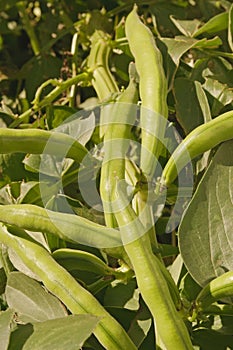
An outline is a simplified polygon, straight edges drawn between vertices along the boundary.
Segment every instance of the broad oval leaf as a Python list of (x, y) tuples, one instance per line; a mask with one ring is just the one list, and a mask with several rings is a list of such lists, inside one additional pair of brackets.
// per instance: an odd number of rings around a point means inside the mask
[(18, 316), (21, 322), (27, 323), (28, 322), (40, 322), (45, 321), (51, 319), (59, 318), (63, 317), (67, 315), (65, 309), (57, 298), (45, 291), (45, 290), (39, 283), (20, 272), (11, 272), (9, 275), (7, 284), (6, 289), (6, 297), (8, 305), (13, 309), (17, 311)]
[(213, 17), (199, 29), (196, 31), (194, 35), (195, 37), (200, 35), (206, 32), (206, 33), (211, 34), (216, 33), (223, 30), (227, 29), (228, 23), (228, 14), (227, 12), (223, 12)]
[(10, 338), (11, 328), (11, 323), (13, 319), (14, 314), (14, 310), (10, 309), (6, 310), (8, 311), (0, 312), (0, 332), (1, 338), (0, 349), (3, 350), (7, 350)]
[(199, 185), (184, 215), (179, 228), (179, 243), (181, 255), (188, 270), (192, 276), (199, 284), (203, 286), (216, 277), (229, 270), (233, 270), (233, 237), (232, 233), (233, 221), (233, 139), (222, 144), (218, 150)]
[(43, 322), (33, 324), (34, 331), (32, 335), (28, 339), (23, 347), (23, 350), (53, 350), (51, 349), (62, 350), (67, 349), (72, 350), (76, 350), (80, 349), (85, 341), (91, 334), (95, 328), (100, 319), (101, 318), (91, 315), (71, 315), (66, 317), (58, 319), (50, 320)]

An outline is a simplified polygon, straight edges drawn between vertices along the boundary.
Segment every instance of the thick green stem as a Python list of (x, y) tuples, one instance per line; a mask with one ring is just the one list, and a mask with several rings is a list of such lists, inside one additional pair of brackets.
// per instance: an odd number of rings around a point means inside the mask
[[(63, 82), (60, 82), (54, 79), (51, 79), (42, 84), (38, 89), (35, 95), (35, 98), (33, 102), (34, 106), (20, 115), (11, 123), (10, 127), (16, 127), (22, 122), (29, 117), (32, 113), (36, 113), (36, 112), (54, 102), (58, 96), (73, 85), (80, 84), (83, 82), (86, 82), (90, 80), (91, 74), (92, 73), (84, 72)], [(49, 85), (50, 84), (57, 86), (46, 96), (40, 101), (40, 96), (44, 88), (45, 87)]]

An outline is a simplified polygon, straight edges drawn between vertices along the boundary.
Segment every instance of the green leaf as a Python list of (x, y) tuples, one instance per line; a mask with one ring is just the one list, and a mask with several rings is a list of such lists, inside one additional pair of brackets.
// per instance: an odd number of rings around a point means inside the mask
[(179, 285), (179, 281), (183, 274), (184, 267), (183, 260), (180, 254), (177, 255), (179, 256), (177, 256), (172, 264), (168, 269), (176, 285)]
[(183, 55), (186, 52), (196, 44), (196, 39), (190, 38), (188, 38), (184, 36), (178, 36), (174, 38), (161, 38), (161, 41), (167, 46), (169, 54), (176, 65), (177, 66), (179, 65), (179, 61), (180, 59)]
[(28, 323), (29, 324), (23, 325), (18, 324), (17, 326), (12, 333), (11, 333), (9, 346), (7, 350), (22, 350), (24, 344), (29, 337), (33, 332), (33, 328), (32, 324)]
[(63, 123), (54, 130), (57, 132), (59, 132), (67, 134), (71, 136), (84, 146), (90, 139), (95, 127), (95, 110), (91, 112), (87, 110), (88, 111), (82, 111), (82, 115), (80, 112), (76, 113), (71, 116)]
[[(199, 101), (197, 96), (195, 84), (194, 82), (186, 78), (176, 78), (174, 84), (174, 95), (176, 103), (177, 114), (177, 118), (180, 124), (184, 130), (186, 134), (187, 134), (199, 125), (203, 123), (203, 116)], [(184, 96), (184, 90), (185, 92), (185, 99)]]
[(193, 332), (194, 344), (201, 346), (197, 349), (210, 350), (228, 350), (232, 349), (233, 345), (233, 342), (232, 335), (223, 335), (217, 332), (217, 331), (201, 328), (199, 329), (198, 329)]
[[(40, 168), (41, 156), (42, 155), (32, 154), (27, 154), (23, 160), (23, 164), (25, 164), (25, 166), (26, 170), (27, 170), (34, 173), (38, 173)], [(49, 176), (50, 174), (50, 170), (48, 174)]]
[[(212, 120), (210, 108), (206, 94), (200, 82), (196, 81), (195, 82), (196, 93), (199, 103), (199, 105), (202, 111), (203, 117), (205, 123)], [(208, 165), (209, 160), (209, 156), (211, 151), (208, 151), (204, 153), (200, 160), (198, 160), (196, 164), (196, 168), (197, 174), (205, 169)]]
[(233, 102), (233, 93), (232, 88), (227, 86), (227, 85), (222, 83), (217, 80), (212, 78), (213, 77), (207, 77), (205, 82), (203, 86), (204, 89), (209, 92), (209, 94), (213, 96), (214, 98), (214, 102), (212, 106), (212, 114), (216, 116), (217, 115), (218, 115), (222, 108), (227, 105)]
[(0, 160), (0, 166), (2, 167), (2, 171), (3, 175), (8, 177), (13, 181), (18, 181), (27, 176), (27, 173), (22, 163), (22, 161), (25, 155), (22, 153), (14, 153), (12, 154), (5, 154), (1, 155)]
[(139, 347), (142, 343), (146, 337), (149, 331), (152, 324), (152, 317), (148, 309), (144, 303), (145, 302), (142, 302), (138, 311), (137, 312), (135, 317), (131, 323), (130, 327), (128, 331), (128, 334), (133, 341), (136, 346)]
[(91, 334), (101, 318), (91, 315), (71, 315), (66, 317), (33, 324), (34, 331), (32, 335), (28, 339), (23, 347), (23, 350), (50, 350), (54, 349), (58, 350), (62, 350), (66, 349), (73, 350), (81, 349), (85, 341)]
[(233, 188), (233, 141), (231, 140), (221, 145), (202, 179), (184, 215), (179, 228), (179, 243), (181, 255), (188, 270), (192, 276), (199, 284), (203, 286), (211, 280), (229, 270), (233, 270), (233, 261), (232, 257), (233, 251), (233, 238), (232, 234), (233, 220), (232, 194)]
[[(22, 182), (24, 181), (20, 182), (12, 182), (8, 184), (0, 189), (0, 204), (4, 204), (4, 205), (8, 204), (23, 203), (37, 203), (40, 198), (40, 193), (39, 182), (34, 181)], [(48, 189), (48, 195), (49, 193), (49, 187)], [(50, 191), (52, 194), (54, 193)]]
[[(32, 154), (27, 156), (26, 156), (23, 161), (25, 165), (26, 169), (32, 172), (43, 174), (54, 177), (58, 179), (60, 179), (61, 174), (62, 170), (62, 162), (57, 160), (57, 159), (58, 158), (51, 155), (42, 154), (44, 155)], [(43, 162), (42, 164), (41, 166), (41, 162)]]
[[(67, 119), (72, 115), (76, 113), (77, 111), (77, 110), (68, 106), (64, 105), (51, 105), (48, 107), (52, 109), (46, 114), (46, 115), (48, 123), (50, 129), (54, 129), (60, 125)], [(96, 102), (95, 106), (97, 104)]]
[(122, 283), (114, 284), (114, 281), (111, 286), (107, 288), (107, 289), (104, 300), (104, 305), (108, 307), (112, 307), (123, 308), (130, 310), (138, 310), (139, 306), (139, 293), (138, 289), (134, 289), (136, 288), (136, 281), (134, 280), (130, 280), (127, 284), (127, 285)]
[[(202, 66), (201, 72), (200, 72), (202, 76), (201, 79), (205, 78), (205, 83), (202, 87), (208, 91), (208, 96), (212, 111), (213, 114), (215, 115), (219, 114), (219, 108), (223, 108), (223, 103), (230, 103), (232, 97), (232, 93), (231, 89), (233, 86), (232, 82), (233, 80), (233, 71), (231, 63), (227, 60), (225, 58), (221, 57), (215, 52), (216, 57), (212, 57), (205, 63), (198, 66)], [(215, 100), (212, 103), (210, 97)]]
[(32, 322), (41, 322), (45, 321), (49, 319), (61, 318), (67, 315), (65, 309), (57, 298), (50, 294), (37, 282), (20, 272), (13, 272), (9, 274), (6, 290), (6, 299), (9, 306), (16, 311), (21, 322), (25, 323)]
[[(157, 29), (158, 27), (159, 32), (168, 34), (176, 35), (178, 32), (177, 28), (171, 20), (171, 15), (172, 15), (177, 18), (183, 19), (187, 18), (187, 14), (183, 7), (178, 6), (177, 7), (175, 3), (173, 3), (166, 1), (160, 1), (155, 3), (153, 6), (153, 1), (150, 7), (151, 14), (152, 13), (156, 19)], [(190, 7), (189, 10), (190, 12)]]
[(11, 188), (8, 183), (7, 185), (1, 188), (0, 191), (0, 204), (11, 204), (15, 203), (15, 199), (12, 194), (11, 192)]
[[(227, 60), (225, 58), (219, 57), (215, 56), (217, 57), (213, 57), (208, 61), (208, 65), (203, 69), (203, 78), (206, 78), (210, 77), (217, 80), (221, 83), (226, 84), (230, 86), (232, 86), (232, 75), (233, 71), (231, 63)], [(233, 54), (231, 54), (232, 56), (233, 58)]]
[[(21, 203), (22, 203), (25, 198), (31, 190), (35, 189), (36, 186), (38, 186), (38, 182), (36, 181), (30, 181), (26, 182), (21, 182), (20, 185), (20, 193), (18, 198), (17, 199), (18, 202)], [(34, 194), (35, 196), (35, 191)], [(39, 192), (39, 189), (38, 190)]]
[[(168, 257), (176, 255), (179, 253), (178, 247), (174, 246), (170, 244), (159, 244), (158, 247), (158, 251), (161, 255), (163, 257)], [(157, 231), (156, 232), (157, 234)]]
[(177, 66), (179, 65), (179, 61), (180, 59), (183, 55), (185, 53), (192, 48), (215, 48), (222, 44), (222, 42), (220, 38), (216, 37), (212, 39), (208, 40), (205, 38), (198, 40), (197, 39), (183, 36), (177, 36), (174, 38), (161, 38), (162, 42), (167, 46), (168, 50), (168, 52), (174, 62)]
[[(39, 86), (45, 81), (51, 78), (55, 78), (59, 77), (60, 73), (61, 65), (62, 63), (60, 59), (51, 55), (45, 54), (47, 55), (42, 55), (37, 57), (37, 58), (26, 63), (22, 70), (22, 75), (26, 74), (25, 75), (25, 88), (27, 95), (28, 100), (31, 101), (34, 97), (36, 91)], [(49, 89), (44, 89), (47, 94), (49, 91)]]
[(202, 87), (201, 83), (197, 81), (194, 82), (195, 85), (196, 93), (200, 107), (202, 111), (203, 116), (205, 123), (209, 121), (211, 121), (212, 117), (211, 118), (211, 113), (210, 108), (207, 97), (203, 88)]
[(189, 273), (186, 273), (184, 277), (181, 280), (180, 286), (181, 292), (180, 291), (182, 298), (184, 298), (191, 302), (196, 299), (196, 298), (198, 294), (201, 290), (201, 288), (193, 279)]
[[(6, 285), (6, 282), (7, 280), (5, 271), (3, 267), (1, 267), (0, 270), (0, 295), (2, 295), (4, 293)], [(2, 257), (1, 258), (2, 260)]]
[(9, 258), (11, 263), (15, 268), (16, 269), (26, 275), (33, 279), (40, 281), (40, 278), (27, 267), (22, 260), (15, 252), (14, 250), (9, 248), (8, 251)]
[(218, 316), (215, 316), (214, 325), (213, 323), (212, 329), (218, 331), (219, 333), (231, 335), (233, 334), (233, 317), (229, 315), (227, 316), (222, 315), (220, 316), (216, 315)]
[(217, 15), (213, 17), (198, 30), (196, 31), (194, 35), (195, 37), (200, 35), (204, 33), (212, 34), (227, 29), (228, 25), (228, 14), (227, 12), (223, 12), (223, 13)]
[(200, 21), (196, 19), (190, 20), (180, 20), (176, 19), (172, 16), (170, 16), (170, 17), (172, 21), (182, 34), (186, 36), (192, 37), (193, 35), (197, 30), (201, 23)]
[(7, 350), (9, 342), (11, 330), (11, 324), (13, 320), (14, 312), (15, 311), (11, 309), (7, 309), (9, 310), (0, 313), (0, 328), (1, 342), (0, 346), (1, 350)]
[(35, 181), (30, 181), (26, 182), (22, 182), (20, 188), (20, 195), (17, 200), (17, 203), (38, 203), (36, 202), (40, 201), (40, 186), (39, 182)]

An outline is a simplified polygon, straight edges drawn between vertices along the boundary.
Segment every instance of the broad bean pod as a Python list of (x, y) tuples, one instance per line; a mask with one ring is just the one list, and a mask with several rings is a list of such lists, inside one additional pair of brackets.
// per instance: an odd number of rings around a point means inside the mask
[(21, 228), (37, 232), (49, 233), (68, 241), (94, 246), (99, 248), (116, 247), (122, 245), (119, 231), (100, 225), (82, 217), (72, 214), (62, 213), (56, 212), (39, 207), (35, 205), (25, 204), (10, 205), (0, 205), (0, 221), (7, 224), (14, 225)]
[(176, 309), (164, 274), (161, 268), (161, 263), (157, 257), (153, 255), (149, 238), (146, 234), (142, 235), (144, 228), (138, 219), (134, 211), (130, 205), (126, 205), (123, 193), (118, 186), (118, 200), (119, 210), (115, 209), (115, 214), (120, 230), (125, 249), (132, 263), (135, 273), (138, 285), (143, 298), (150, 310), (154, 319), (157, 345), (164, 350), (189, 350), (193, 349), (187, 328), (180, 314)]
[(119, 92), (118, 87), (110, 71), (108, 63), (109, 56), (111, 49), (110, 38), (108, 34), (97, 29), (91, 38), (91, 49), (89, 57), (87, 62), (89, 70), (92, 72), (93, 76), (92, 80), (92, 84), (96, 91), (98, 97), (100, 101), (102, 101), (110, 97), (114, 92)]
[[(135, 74), (132, 71), (132, 73), (128, 87), (120, 94), (116, 102), (109, 104), (104, 107), (109, 115), (108, 123), (103, 125), (105, 129), (104, 142), (104, 151), (105, 153), (101, 172), (100, 191), (105, 211), (105, 218), (107, 226), (111, 227), (115, 226), (113, 211), (111, 207), (111, 203), (113, 195), (115, 192), (114, 185), (115, 181), (114, 180), (117, 175), (119, 179), (125, 178), (125, 155), (129, 146), (130, 131), (136, 119), (136, 105), (138, 98), (137, 83)], [(133, 71), (134, 69), (132, 63), (129, 69)]]
[(141, 111), (140, 115), (141, 133), (141, 147), (140, 166), (143, 173), (148, 181), (148, 186), (147, 197), (145, 200), (145, 192), (141, 190), (136, 193), (133, 203), (135, 209), (137, 213), (141, 212), (141, 220), (145, 227), (149, 227), (149, 233), (151, 242), (155, 247), (158, 246), (154, 226), (153, 208), (149, 203), (149, 184), (153, 178), (157, 163), (159, 157), (162, 149), (162, 145), (161, 141), (163, 140), (168, 112), (166, 100), (167, 96), (167, 83), (163, 68), (162, 60), (162, 56), (157, 46), (152, 33), (147, 26), (142, 23), (137, 13), (137, 6), (135, 5), (133, 9), (126, 19), (125, 28), (130, 49), (135, 59), (136, 68), (139, 75), (139, 89), (141, 100)]
[(115, 269), (109, 266), (102, 260), (93, 254), (85, 251), (65, 248), (59, 249), (53, 252), (52, 255), (58, 263), (67, 268), (68, 271), (76, 270), (89, 271), (98, 275), (103, 276), (114, 276), (119, 279), (125, 279), (127, 274), (131, 274), (131, 272), (127, 270), (125, 274), (119, 269)]
[(163, 67), (161, 53), (157, 47), (153, 36), (149, 28), (142, 23), (137, 14), (137, 6), (135, 5), (133, 9), (127, 17), (125, 25), (126, 34), (129, 44), (130, 49), (135, 59), (136, 68), (140, 78), (139, 83), (139, 90), (142, 103), (141, 106), (141, 134), (142, 144), (140, 165), (143, 172), (146, 176), (152, 177), (156, 166), (156, 158), (159, 158), (161, 150), (161, 144), (160, 140), (163, 139), (168, 111), (166, 100), (167, 96), (167, 83)]
[(196, 299), (196, 304), (198, 308), (204, 309), (206, 308), (216, 301), (223, 299), (227, 297), (233, 297), (233, 271), (229, 271), (225, 273), (216, 278), (211, 281), (203, 288), (199, 294)]
[[(107, 129), (104, 138), (105, 161), (102, 168), (100, 189), (103, 201), (109, 201), (110, 207), (120, 229), (121, 236), (124, 247), (128, 255), (135, 272), (136, 277), (141, 293), (151, 312), (155, 320), (157, 332), (156, 334), (162, 339), (160, 343), (164, 349), (178, 349), (176, 350), (192, 349), (191, 342), (185, 325), (173, 302), (165, 277), (161, 269), (161, 264), (153, 254), (149, 238), (144, 226), (136, 215), (130, 204), (121, 200), (118, 189), (118, 183), (125, 179), (125, 156), (127, 144), (124, 140), (128, 137), (129, 127), (127, 121), (131, 116), (133, 103), (135, 98), (135, 81), (131, 80), (133, 91), (128, 88), (123, 92), (121, 102), (129, 102), (119, 104), (115, 103), (116, 113), (112, 113), (112, 121), (115, 121), (116, 125), (110, 123)], [(119, 109), (124, 106), (122, 110), (124, 124), (119, 122)], [(117, 158), (115, 155), (116, 141), (117, 139)], [(109, 226), (115, 223), (108, 222)]]
[[(107, 101), (112, 98), (113, 94), (119, 93), (118, 87), (109, 69), (108, 60), (111, 49), (110, 37), (105, 33), (101, 31), (96, 31), (91, 39), (91, 49), (87, 64), (89, 69), (93, 75), (92, 83), (95, 89), (100, 102)], [(104, 183), (100, 185), (100, 192), (102, 191), (101, 195), (104, 200), (105, 217), (106, 225), (109, 227), (115, 227), (116, 223), (110, 207), (109, 198), (109, 194), (110, 189), (107, 188), (108, 170), (108, 166), (103, 165), (101, 171), (101, 180)], [(108, 107), (110, 104), (109, 102), (106, 109), (104, 103), (101, 109), (100, 124), (100, 137), (103, 137), (108, 127), (108, 123), (113, 121), (114, 117), (109, 120), (108, 116), (112, 116)], [(125, 261), (129, 261), (122, 246), (117, 249), (113, 249), (106, 251), (111, 255), (121, 258)], [(130, 87), (134, 87), (132, 83)], [(114, 103), (110, 105), (113, 107)]]
[(22, 153), (41, 154), (44, 152), (54, 155), (67, 157), (75, 160), (79, 163), (81, 163), (84, 157), (88, 155), (88, 150), (82, 145), (72, 137), (66, 134), (58, 132), (55, 132), (37, 129), (27, 129), (23, 130), (15, 129), (4, 128), (0, 128), (0, 153), (4, 154), (11, 153)]
[(104, 347), (109, 350), (122, 350), (129, 349), (136, 350), (136, 347), (128, 336), (124, 329), (120, 325), (89, 292), (85, 289), (61, 266), (54, 260), (47, 250), (37, 244), (22, 238), (10, 234), (4, 226), (0, 223), (0, 242), (2, 243), (14, 251), (26, 266), (33, 272), (49, 291), (62, 301), (73, 314), (84, 314), (89, 313), (100, 317), (101, 319), (94, 331), (95, 336)]
[(208, 150), (213, 148), (222, 142), (229, 140), (233, 138), (233, 111), (229, 111), (217, 117), (210, 121), (205, 124), (201, 125), (196, 128), (191, 132), (187, 136), (179, 145), (175, 150), (169, 159), (163, 171), (161, 181), (161, 185), (169, 186), (175, 179), (180, 170), (191, 160), (200, 155)]

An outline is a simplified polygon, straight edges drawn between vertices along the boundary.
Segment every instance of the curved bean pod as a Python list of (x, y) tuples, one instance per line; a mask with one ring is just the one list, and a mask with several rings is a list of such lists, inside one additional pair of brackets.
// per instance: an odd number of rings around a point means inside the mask
[(90, 54), (88, 58), (88, 66), (93, 74), (92, 84), (95, 89), (97, 93), (98, 98), (102, 101), (111, 96), (115, 92), (119, 92), (118, 87), (109, 69), (108, 62), (109, 55), (111, 51), (110, 41), (110, 37), (104, 32), (99, 30), (94, 33), (91, 39), (91, 49)]
[(90, 271), (99, 275), (104, 276), (114, 276), (119, 279), (124, 278), (126, 274), (121, 271), (114, 269), (110, 267), (102, 260), (93, 254), (85, 251), (64, 248), (56, 250), (52, 254), (53, 258), (57, 261), (64, 267), (68, 266), (67, 270), (72, 271), (70, 270), (75, 270)]
[(94, 333), (97, 338), (104, 347), (109, 350), (136, 350), (136, 347), (128, 336), (124, 329), (119, 324), (90, 293), (86, 290), (62, 267), (54, 260), (47, 250), (43, 248), (39, 245), (22, 238), (11, 235), (1, 223), (0, 226), (0, 242), (12, 249), (13, 249), (22, 261), (43, 283), (48, 290), (62, 301), (73, 314), (82, 314), (91, 313), (102, 318), (95, 329)]
[(210, 121), (205, 124), (199, 126), (192, 131), (179, 145), (173, 153), (167, 163), (163, 171), (161, 181), (162, 185), (169, 186), (175, 179), (180, 170), (191, 160), (212, 148), (223, 142), (233, 138), (233, 111), (229, 111), (217, 117)]
[(119, 231), (98, 224), (76, 215), (56, 212), (39, 207), (35, 205), (25, 204), (19, 204), (13, 205), (0, 205), (0, 221), (9, 224), (28, 230), (49, 233), (59, 237), (62, 239), (69, 241), (83, 244), (93, 246), (100, 248), (115, 247), (122, 245), (120, 237)]
[(28, 129), (22, 130), (16, 129), (0, 128), (0, 153), (4, 154), (9, 153), (16, 153), (23, 152), (21, 153), (41, 154), (44, 152), (52, 155), (63, 156), (74, 159), (80, 164), (84, 157), (88, 155), (88, 150), (76, 140), (67, 134), (37, 129)]
[(228, 297), (233, 297), (233, 271), (228, 271), (210, 282), (205, 286), (199, 294), (196, 299), (196, 305), (202, 309), (204, 309), (209, 306), (216, 301)]
[(162, 57), (161, 53), (157, 47), (153, 36), (151, 32), (140, 20), (137, 14), (137, 6), (135, 5), (133, 9), (127, 17), (125, 24), (126, 36), (128, 40), (130, 49), (135, 59), (136, 68), (140, 78), (139, 85), (140, 96), (142, 101), (141, 118), (142, 135), (141, 164), (141, 168), (144, 174), (150, 177), (153, 176), (156, 165), (156, 158), (159, 158), (161, 150), (161, 144), (159, 140), (163, 139), (168, 113), (166, 100), (167, 96), (167, 83), (162, 64)]
[[(96, 91), (98, 97), (101, 102), (111, 99), (114, 94), (120, 92), (113, 76), (110, 71), (108, 62), (111, 48), (110, 36), (106, 33), (97, 29), (91, 38), (91, 44), (92, 42), (90, 53), (88, 59), (88, 66), (93, 76), (92, 80), (92, 84)], [(106, 126), (102, 125), (103, 120), (108, 119), (109, 114), (107, 110), (107, 118), (106, 115), (106, 111), (102, 107), (100, 121), (101, 121), (99, 130), (101, 139), (106, 131)]]

